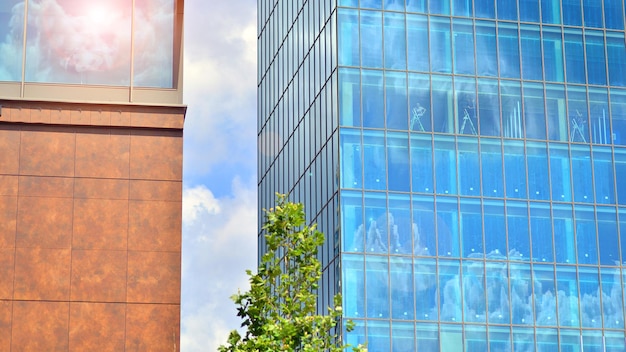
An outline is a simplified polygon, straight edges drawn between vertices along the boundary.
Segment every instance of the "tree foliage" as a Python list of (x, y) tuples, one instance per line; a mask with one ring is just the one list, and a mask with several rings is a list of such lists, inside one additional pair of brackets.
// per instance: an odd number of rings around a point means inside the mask
[[(263, 228), (266, 241), (266, 252), (262, 257), (256, 275), (247, 269), (250, 283), (249, 291), (233, 295), (232, 298), (237, 306), (238, 316), (242, 318), (242, 326), (245, 330), (243, 337), (236, 329), (230, 333), (227, 344), (219, 347), (219, 352), (278, 351), (292, 351), (313, 352), (326, 351), (339, 352), (348, 348), (335, 333), (342, 314), (340, 294), (334, 297), (334, 307), (329, 307), (326, 315), (316, 315), (316, 307), (318, 283), (321, 276), (321, 264), (316, 257), (317, 251), (324, 241), (324, 235), (313, 226), (306, 226), (304, 208), (302, 204), (287, 202), (285, 195), (278, 195), (276, 207), (265, 212), (267, 218)], [(363, 347), (357, 346), (352, 351), (365, 351)], [(354, 325), (349, 321), (349, 330)]]

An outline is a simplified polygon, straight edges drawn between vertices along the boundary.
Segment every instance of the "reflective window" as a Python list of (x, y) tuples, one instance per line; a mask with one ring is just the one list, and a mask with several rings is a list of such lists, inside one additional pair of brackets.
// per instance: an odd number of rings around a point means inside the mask
[(391, 308), (392, 312), (391, 316), (393, 319), (408, 320), (414, 320), (414, 305), (415, 303), (413, 286), (413, 264), (411, 258), (397, 257), (390, 257), (390, 280), (391, 302)]
[(567, 145), (563, 144), (552, 143), (549, 145), (550, 161), (550, 182), (552, 193), (552, 201), (571, 201), (572, 199), (570, 168), (570, 159)]
[(22, 77), (23, 40), (24, 20), (25, 16), (24, 11), (24, 3), (20, 0), (5, 0), (3, 5), (0, 9), (0, 23), (4, 25), (0, 27), (0, 57), (2, 57), (0, 64), (0, 81), (7, 81), (14, 82), (21, 81)]
[(414, 71), (429, 71), (428, 38), (428, 26), (427, 17), (419, 15), (406, 15), (407, 25), (407, 37), (408, 69)]
[(407, 130), (408, 118), (408, 113), (407, 84), (406, 73), (392, 72), (386, 72), (385, 77), (385, 91), (387, 126), (388, 129), (396, 129)]
[(432, 131), (431, 114), (431, 107), (430, 102), (431, 98), (430, 89), (430, 79), (428, 75), (414, 74), (409, 74), (409, 107), (410, 123), (409, 127), (411, 131), (428, 132)]
[[(462, 255), (466, 258), (484, 258), (484, 247), (482, 235), (482, 221), (480, 200), (476, 199), (469, 199), (461, 198), (460, 207), (460, 222), (462, 249)], [(481, 305), (484, 306), (484, 301)], [(482, 272), (480, 277), (482, 278)], [(484, 315), (482, 319), (484, 320)]]
[(573, 214), (571, 205), (559, 204), (555, 204), (553, 207), (553, 222), (554, 234), (555, 254), (556, 262), (561, 263), (572, 264), (576, 263), (576, 247)]
[[(561, 326), (569, 326), (576, 327), (580, 326), (578, 296), (578, 286), (576, 268), (572, 266), (556, 266), (556, 273), (557, 287), (559, 294), (559, 305), (558, 316), (559, 320), (558, 324)], [(572, 342), (568, 336), (565, 341)], [(575, 336), (578, 337), (578, 332)]]
[[(552, 227), (551, 214), (549, 206), (547, 203), (530, 203), (530, 228), (532, 247), (532, 260), (535, 262), (553, 262), (553, 250)], [(545, 323), (553, 323), (547, 325), (553, 325), (557, 322), (555, 321)]]
[(539, 0), (518, 0), (519, 4), (519, 8), (520, 18), (521, 21), (532, 22), (539, 22)]
[(603, 32), (601, 31), (595, 31), (587, 30), (585, 33), (585, 38), (587, 59), (586, 59), (588, 79), (588, 84), (606, 85), (606, 63), (604, 53), (604, 48), (605, 46)]
[(476, 51), (480, 59), (476, 61), (477, 67), (477, 74), (483, 76), (497, 76), (498, 68), (497, 50), (495, 28), (495, 22), (489, 21), (476, 21), (475, 27), (476, 45)]
[(542, 80), (542, 53), (539, 26), (531, 25), (522, 25), (520, 30), (521, 38), (522, 62), (522, 78), (529, 80)]
[(522, 104), (520, 84), (518, 81), (501, 81), (500, 85), (502, 117), (502, 125), (504, 137), (513, 138), (523, 138), (524, 135), (522, 117)]
[(505, 324), (510, 324), (509, 279), (508, 264), (504, 262), (496, 262), (486, 261), (486, 276), (488, 316), (488, 323)]
[[(553, 326), (557, 325), (555, 280), (554, 265), (533, 264), (535, 299), (542, 303), (536, 305), (536, 324), (540, 326)], [(541, 329), (545, 334), (539, 334), (539, 328), (537, 338), (538, 344), (543, 343), (549, 343), (554, 348), (546, 350), (554, 350), (558, 344), (556, 331)], [(547, 336), (552, 333), (554, 336)]]
[(454, 73), (461, 74), (468, 74), (473, 75), (475, 71), (474, 68), (474, 29), (470, 20), (455, 19), (453, 22), (453, 29), (454, 37), (453, 35), (454, 58)]
[(549, 140), (564, 141), (569, 140), (568, 133), (568, 123), (565, 99), (564, 87), (561, 85), (554, 85), (546, 84), (546, 115), (548, 132), (547, 136)]
[[(370, 67), (383, 68), (383, 50), (382, 45), (383, 41), (382, 34), (382, 19), (381, 12), (371, 11), (361, 11), (360, 14), (361, 55), (361, 65), (364, 67)], [(365, 7), (362, 3), (360, 7)]]
[(506, 259), (507, 255), (506, 236), (501, 235), (506, 233), (505, 210), (503, 201), (499, 200), (484, 200), (483, 203), (484, 240), (484, 246), (487, 259)]
[(543, 27), (543, 52), (544, 66), (545, 80), (549, 81), (562, 82), (564, 81), (564, 72), (565, 74), (563, 59), (563, 43), (560, 28), (550, 27)]
[(517, 5), (516, 1), (504, 0), (496, 0), (497, 15), (498, 19), (503, 20), (517, 20)]
[(437, 225), (438, 255), (444, 257), (459, 257), (460, 242), (458, 228), (459, 230), (458, 207), (456, 198), (442, 197), (438, 197), (436, 202), (437, 216)]
[(581, 30), (577, 29), (565, 29), (565, 51), (567, 71), (567, 81), (571, 83), (585, 83), (585, 64)]
[(404, 14), (392, 13), (385, 13), (384, 18), (384, 52), (385, 68), (390, 69), (400, 69), (405, 70), (407, 66), (406, 63), (406, 41), (405, 18)]
[(532, 328), (528, 328), (516, 326), (512, 327), (513, 335), (513, 345), (515, 351), (535, 351), (534, 340), (534, 332)]
[(382, 7), (382, 0), (360, 0), (360, 7), (362, 8), (366, 8), (381, 9)]
[(455, 91), (457, 110), (457, 130), (459, 134), (477, 135), (478, 127), (478, 121), (476, 112), (476, 83), (474, 79), (459, 77), (455, 79)]
[(554, 24), (561, 24), (560, 1), (558, 0), (541, 0), (541, 9), (542, 19), (543, 23)]
[[(438, 267), (439, 290), (440, 300), (440, 320), (450, 322), (461, 322), (462, 316), (462, 303), (460, 273), (460, 265), (458, 260), (438, 260)], [(447, 332), (442, 331), (442, 340), (446, 340), (443, 337)], [(442, 330), (445, 328), (442, 325)]]
[(626, 182), (622, 182), (626, 174), (626, 150), (619, 148), (615, 148), (614, 160), (615, 166), (615, 171), (616, 179), (619, 181), (616, 183), (617, 203), (621, 205), (626, 205)]
[(433, 166), (432, 138), (430, 135), (412, 134), (410, 142), (411, 148), (412, 192), (429, 193), (434, 193), (433, 174)]
[(612, 127), (613, 131), (612, 135), (613, 143), (615, 144), (626, 145), (626, 90), (611, 89), (610, 93), (611, 107)]
[(602, 3), (595, 0), (583, 0), (584, 18), (584, 26), (589, 27), (594, 27), (599, 28), (603, 27), (602, 20)]
[[(413, 211), (413, 215), (411, 227), (411, 232), (413, 236), (413, 254), (416, 256), (433, 256), (437, 255), (436, 248), (437, 248), (436, 231), (436, 226), (440, 223), (442, 227), (442, 233), (445, 233), (445, 225), (438, 217), (436, 222), (433, 206), (433, 196), (413, 196), (412, 203)], [(435, 275), (434, 270), (432, 275)]]
[(381, 71), (362, 71), (361, 75), (362, 83), (362, 96), (361, 107), (363, 127), (383, 128), (385, 121), (384, 97), (383, 82), (383, 76)]
[[(366, 307), (367, 317), (372, 318), (390, 318), (389, 280), (389, 268), (388, 257), (384, 256), (366, 256), (365, 265), (366, 270), (365, 274), (366, 286)], [(389, 338), (389, 333), (387, 330), (383, 335)]]
[[(436, 17), (430, 17), (430, 54), (431, 70), (434, 72), (451, 73), (451, 62), (452, 64), (451, 46), (450, 20)], [(441, 1), (437, 0), (435, 1), (438, 3)]]
[(474, 0), (475, 17), (484, 18), (495, 19), (495, 9), (493, 0)]
[(617, 217), (614, 207), (598, 207), (596, 217), (597, 215), (598, 238), (600, 258), (600, 265), (619, 265), (620, 262), (617, 227)]
[(389, 170), (388, 181), (388, 189), (392, 191), (398, 191), (409, 192), (411, 177), (410, 173), (408, 137), (407, 133), (399, 133), (389, 132), (387, 135), (387, 170)]
[(584, 87), (574, 86), (567, 86), (568, 102), (568, 112), (570, 128), (570, 142), (580, 142), (587, 143), (590, 141), (589, 136), (589, 126), (587, 110), (587, 95)]
[(339, 95), (341, 100), (340, 109), (340, 121), (342, 126), (361, 126), (360, 106), (361, 102), (360, 95), (361, 88), (360, 83), (360, 71), (356, 69), (348, 69), (342, 68), (339, 72)]
[(478, 79), (478, 104), (477, 108), (479, 123), (479, 129), (480, 135), (487, 136), (501, 136), (500, 109), (500, 101), (498, 91), (498, 81), (487, 79)]
[[(622, 265), (626, 263), (626, 208), (622, 208), (620, 207), (618, 212), (619, 222), (620, 243), (621, 247), (620, 249), (621, 257), (621, 263)], [(623, 279), (623, 284), (626, 293), (626, 280)], [(625, 279), (626, 279), (626, 270), (623, 273)], [(626, 296), (625, 299), (626, 301)]]
[(546, 139), (546, 128), (545, 113), (544, 109), (545, 105), (543, 85), (539, 83), (529, 83), (524, 84), (523, 88), (524, 96), (524, 119), (526, 135), (527, 138), (538, 139)]
[(414, 261), (414, 272), (416, 316), (416, 320), (438, 320), (438, 306), (437, 283), (436, 261), (432, 259), (416, 259)]
[(358, 10), (338, 9), (338, 38), (339, 42), (338, 47), (339, 51), (338, 55), (339, 65), (358, 66), (359, 64), (359, 53), (360, 49), (359, 44), (359, 23)]
[(452, 0), (453, 10), (453, 15), (456, 16), (465, 16), (467, 17), (472, 15), (472, 9), (473, 3), (472, 5), (473, 0)]
[(465, 331), (464, 335), (465, 343), (466, 348), (465, 351), (470, 352), (478, 352), (487, 350), (487, 345), (486, 326), (482, 325), (465, 325)]
[(581, 0), (561, 0), (563, 9), (563, 22), (565, 25), (582, 26), (582, 13)]
[(435, 14), (448, 15), (450, 14), (450, 1), (452, 0), (429, 0), (429, 10), (431, 14)]
[(584, 206), (580, 205), (575, 207), (575, 216), (576, 236), (578, 256), (578, 264), (598, 264), (597, 255), (596, 230), (593, 208), (590, 206)]
[(529, 198), (539, 200), (550, 200), (550, 189), (549, 178), (545, 176), (549, 174), (547, 149), (545, 143), (531, 142), (527, 142), (527, 160), (528, 182), (528, 186)]
[(589, 146), (572, 146), (571, 151), (571, 162), (574, 191), (574, 198), (575, 202), (593, 203), (593, 196), (594, 190), (592, 176), (592, 170)]
[[(535, 320), (534, 318), (533, 295), (533, 281), (531, 277), (531, 273), (530, 264), (522, 263), (510, 263), (510, 269), (511, 291), (511, 301), (512, 323), (516, 325), (532, 325)], [(514, 334), (514, 341), (524, 341), (524, 338), (517, 338)], [(534, 340), (531, 336), (530, 342)]]
[(508, 243), (509, 256), (511, 260), (530, 260), (530, 255), (529, 228), (528, 221), (528, 211), (526, 203), (522, 202), (508, 201), (506, 209), (507, 215)]
[(458, 176), (459, 186), (459, 193), (463, 195), (480, 195), (480, 173), (478, 147), (477, 139), (471, 138), (458, 138), (457, 153), (459, 168)]
[(364, 188), (372, 190), (385, 190), (386, 188), (387, 171), (385, 153), (386, 146), (383, 131), (363, 131), (363, 162), (364, 184)]
[(624, 331), (604, 331), (605, 341), (605, 347), (607, 352), (617, 352), (626, 350), (626, 340), (624, 336)]
[(605, 24), (606, 28), (617, 29), (624, 29), (624, 25), (623, 16), (624, 13), (622, 5), (622, 1), (618, 0), (604, 0), (604, 16)]
[(607, 32), (606, 38), (609, 78), (610, 85), (617, 86), (626, 86), (626, 52), (624, 34), (622, 33)]
[(427, 6), (428, 0), (406, 0), (406, 7), (407, 11), (414, 12), (426, 13), (427, 11)]
[(504, 197), (502, 149), (500, 141), (492, 139), (481, 139), (480, 143), (482, 176), (482, 184), (483, 196), (490, 197)]
[[(440, 76), (432, 75), (432, 106), (433, 128), (433, 132), (444, 132), (451, 133), (454, 129), (455, 125), (454, 116), (454, 110), (452, 90), (452, 78), (447, 76)], [(626, 131), (625, 133), (625, 144), (626, 142)]]
[(591, 123), (590, 131), (592, 135), (592, 139), (593, 143), (602, 144), (611, 144), (612, 140), (610, 126), (609, 117), (608, 98), (607, 89), (590, 87), (589, 92), (590, 123)]
[(435, 147), (435, 154), (434, 158), (435, 164), (436, 190), (438, 194), (457, 194), (457, 182), (456, 155), (454, 138), (447, 136), (435, 136), (434, 149)]
[(505, 141), (504, 148), (505, 186), (506, 184), (506, 196), (510, 198), (526, 198), (526, 175), (525, 156), (523, 143), (515, 141)]
[[(602, 318), (600, 314), (601, 310), (600, 301), (599, 297), (597, 297), (599, 284), (598, 269), (597, 267), (589, 267), (581, 266), (579, 269), (579, 285), (580, 289), (579, 293), (582, 327), (595, 328), (600, 328), (602, 324)], [(587, 344), (589, 342), (583, 335), (583, 343)], [(585, 346), (585, 350), (587, 350), (587, 346)]]
[(390, 345), (390, 335), (389, 322), (383, 321), (375, 321), (369, 320), (367, 323), (367, 348), (373, 350), (388, 350)]
[(439, 324), (421, 323), (417, 323), (416, 326), (417, 350), (436, 351), (440, 350), (439, 339)]
[(347, 129), (341, 129), (341, 144), (340, 148), (341, 158), (341, 186), (345, 188), (362, 188), (363, 159), (362, 152), (363, 149), (361, 141), (361, 135), (359, 130)]
[(495, 326), (493, 327), (489, 326), (489, 334), (488, 339), (489, 347), (491, 351), (504, 351), (511, 346), (511, 337), (510, 328), (508, 327)]
[(363, 255), (356, 255), (344, 254), (342, 257), (342, 286), (343, 290), (342, 295), (343, 300), (342, 307), (346, 317), (365, 317), (364, 297), (365, 287), (364, 264)]
[(613, 158), (613, 156), (610, 147), (593, 147), (594, 179), (596, 203), (607, 204), (615, 204), (614, 193)]
[[(500, 23), (498, 26), (498, 42), (499, 58), (500, 76), (508, 78), (520, 78), (520, 72), (518, 34), (517, 26), (512, 24)], [(509, 1), (505, 3), (510, 4), (514, 7), (516, 3)]]
[(415, 331), (414, 324), (412, 323), (392, 322), (392, 351), (412, 351), (416, 350), (415, 339)]

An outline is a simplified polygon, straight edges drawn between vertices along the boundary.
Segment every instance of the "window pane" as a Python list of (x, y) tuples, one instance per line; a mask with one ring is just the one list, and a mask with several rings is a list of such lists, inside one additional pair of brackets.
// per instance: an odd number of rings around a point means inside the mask
[(449, 19), (445, 19), (433, 17), (430, 18), (430, 52), (431, 70), (434, 72), (451, 73), (451, 64), (452, 60), (451, 51), (451, 42), (450, 23)]
[[(367, 317), (372, 318), (389, 318), (389, 304), (390, 304), (388, 287), (389, 289), (389, 270), (387, 257), (381, 256), (366, 256), (366, 261), (365, 265), (366, 269), (366, 289)], [(389, 337), (389, 331), (384, 334)]]
[(582, 13), (581, 0), (562, 0), (563, 12), (563, 21), (565, 25), (582, 26)]
[(465, 332), (464, 336), (465, 342), (465, 352), (483, 352), (487, 350), (487, 345), (486, 326), (482, 325), (465, 325)]
[(428, 28), (427, 17), (419, 15), (407, 15), (407, 37), (408, 43), (407, 47), (408, 53), (408, 69), (414, 71), (429, 71), (429, 63), (428, 46)]
[(339, 70), (339, 92), (341, 103), (339, 108), (340, 110), (340, 121), (342, 126), (353, 126), (357, 127), (361, 126), (360, 101), (360, 71), (356, 69), (349, 69), (343, 68)]
[(415, 346), (415, 329), (413, 323), (392, 322), (392, 352), (414, 351), (416, 347)]
[(623, 15), (624, 13), (621, 0), (604, 0), (604, 8), (605, 24), (606, 28), (617, 29), (624, 29)]
[(459, 138), (457, 150), (458, 154), (459, 173), (458, 177), (459, 183), (459, 193), (462, 195), (480, 195), (480, 173), (478, 147), (477, 140), (472, 138)]
[(386, 176), (387, 172), (385, 156), (385, 145), (384, 136), (382, 131), (364, 131), (363, 136), (363, 151), (364, 187), (367, 189), (382, 190), (386, 189)]
[(595, 147), (593, 150), (594, 165), (595, 189), (596, 203), (607, 204), (615, 204), (614, 195), (613, 157), (612, 156), (611, 149), (607, 147)]
[(339, 42), (338, 46), (339, 52), (339, 65), (359, 66), (359, 43), (358, 10), (338, 9), (338, 37)]
[(433, 166), (432, 138), (430, 135), (412, 134), (410, 143), (411, 145), (411, 159), (412, 181), (412, 192), (429, 193), (433, 193), (434, 189), (433, 182)]
[(616, 183), (617, 187), (617, 203), (621, 205), (626, 205), (626, 182), (621, 182), (626, 176), (626, 150), (620, 148), (616, 148), (614, 158), (616, 179), (621, 181)]
[(360, 7), (362, 8), (366, 8), (381, 9), (382, 7), (382, 0), (360, 0)]
[(473, 79), (459, 77), (455, 79), (455, 91), (457, 110), (457, 127), (458, 133), (462, 134), (477, 135), (478, 123), (476, 112), (476, 81)]
[[(511, 291), (512, 317), (512, 323), (518, 325), (532, 325), (534, 322), (533, 295), (533, 288), (530, 265), (525, 263), (511, 263), (510, 266)], [(514, 336), (514, 341), (517, 340)]]
[(454, 73), (461, 74), (466, 74), (473, 75), (475, 71), (474, 68), (474, 29), (471, 21), (467, 20), (455, 19), (453, 22), (453, 28), (454, 34), (453, 38), (454, 52)]
[(448, 15), (450, 14), (450, 0), (429, 0), (429, 9), (431, 14), (435, 14)]
[(500, 85), (501, 93), (502, 115), (503, 133), (505, 137), (512, 138), (523, 138), (524, 135), (522, 119), (522, 104), (520, 84), (518, 81), (501, 81)]
[[(460, 266), (458, 260), (439, 260), (438, 263), (439, 276), (438, 274), (439, 285), (441, 321), (456, 322), (461, 322), (462, 315), (461, 308), (461, 294), (460, 289), (461, 285), (460, 278)], [(442, 336), (444, 333), (442, 330)]]
[(612, 139), (609, 120), (608, 98), (607, 89), (590, 87), (589, 92), (590, 120), (591, 125), (590, 130), (592, 134), (592, 139), (593, 143), (602, 144), (612, 144)]
[(481, 153), (482, 181), (483, 195), (487, 197), (503, 197), (504, 193), (503, 173), (502, 148), (500, 141), (491, 139), (481, 139), (480, 143)]
[(585, 64), (581, 30), (571, 29), (565, 29), (565, 50), (567, 73), (567, 81), (571, 83), (585, 83)]
[(362, 156), (361, 152), (362, 148), (360, 131), (351, 129), (341, 129), (341, 163), (341, 183), (343, 188), (362, 188)]
[[(451, 133), (454, 129), (454, 106), (452, 90), (452, 81), (451, 77), (443, 76), (438, 76), (432, 75), (432, 108), (433, 128), (434, 132), (442, 132)], [(626, 142), (626, 130), (625, 132), (625, 144)]]
[(563, 144), (552, 143), (549, 145), (550, 159), (550, 176), (552, 192), (552, 201), (571, 201), (572, 197), (570, 174), (570, 159), (567, 145)]
[(24, 8), (22, 0), (5, 0), (0, 12), (0, 21), (3, 25), (0, 29), (0, 54), (2, 58), (0, 62), (0, 81), (16, 82), (21, 81), (22, 68), (22, 64), (24, 17)]
[(526, 203), (509, 201), (507, 204), (507, 222), (508, 236), (509, 256), (511, 260), (523, 260), (525, 261), (530, 259), (529, 227), (528, 222), (528, 212)]
[(434, 259), (415, 259), (414, 264), (414, 272), (416, 314), (416, 320), (437, 320), (438, 314), (437, 274), (436, 269), (436, 263)]
[(496, 0), (496, 4), (498, 19), (503, 20), (517, 20), (517, 5), (515, 1), (505, 0)]
[(542, 0), (541, 5), (542, 19), (543, 23), (554, 24), (561, 24), (560, 11), (560, 5), (559, 0)]
[(383, 54), (382, 45), (382, 19), (381, 12), (369, 11), (361, 11), (360, 23), (361, 45), (361, 65), (365, 67), (371, 67), (382, 68), (382, 55)]
[(547, 149), (545, 143), (527, 142), (527, 162), (529, 199), (546, 200), (550, 200), (550, 191), (549, 178), (545, 176), (549, 175), (548, 168), (548, 160)]
[(574, 193), (574, 200), (577, 202), (593, 203), (593, 191), (592, 172), (589, 147), (583, 146), (572, 146), (571, 153), (571, 159)]
[(572, 209), (572, 205), (558, 204), (553, 205), (553, 216), (554, 238), (556, 261), (559, 263), (576, 263), (576, 250), (574, 225)]
[(384, 100), (383, 79), (381, 71), (364, 71), (362, 73), (362, 106), (361, 111), (362, 113), (363, 127), (384, 128)]
[(437, 212), (437, 229), (438, 251), (439, 256), (446, 257), (453, 257), (458, 258), (460, 245), (459, 235), (458, 204), (456, 198), (444, 197), (438, 197), (436, 202)]
[[(533, 267), (534, 280), (536, 284), (534, 286), (536, 302), (542, 302), (536, 305), (536, 324), (546, 326), (557, 326), (556, 306), (557, 308), (556, 299), (554, 266), (550, 265), (535, 264)], [(554, 340), (550, 340), (550, 343), (556, 343), (557, 334), (554, 330)], [(538, 336), (538, 341), (543, 340), (543, 337)]]
[(539, 0), (519, 0), (519, 6), (520, 20), (528, 22), (539, 22)]
[(437, 324), (417, 323), (416, 326), (416, 334), (417, 340), (416, 351), (439, 351), (439, 327)]
[(384, 18), (384, 37), (385, 53), (384, 51), (385, 68), (406, 70), (406, 43), (405, 18), (404, 14), (386, 12)]
[(620, 262), (617, 227), (617, 219), (614, 207), (597, 207), (597, 214), (598, 238), (600, 257), (600, 265), (619, 265)]
[(390, 287), (391, 293), (392, 319), (411, 320), (414, 318), (414, 304), (415, 300), (413, 296), (413, 264), (411, 258), (394, 257), (390, 257)]
[(407, 11), (426, 13), (427, 11), (427, 6), (428, 0), (406, 0), (406, 7)]
[[(432, 196), (418, 196), (414, 195), (412, 200), (413, 212), (413, 218), (411, 226), (411, 232), (413, 236), (413, 254), (416, 256), (436, 256), (437, 239), (434, 235), (436, 232), (434, 213), (433, 207), (434, 201)], [(442, 221), (441, 225), (445, 228), (445, 224)]]
[(468, 17), (472, 15), (472, 0), (453, 0), (452, 4), (453, 6), (453, 15), (456, 16), (463, 16)]
[(602, 3), (595, 0), (583, 0), (584, 16), (584, 26), (589, 27), (594, 27), (599, 28), (603, 27), (602, 22)]
[(560, 30), (559, 28), (547, 27), (543, 27), (543, 48), (544, 52), (543, 56), (544, 62), (545, 79), (548, 81), (561, 82), (565, 81), (564, 80), (563, 47), (562, 48), (563, 43)]
[(585, 88), (576, 86), (567, 86), (568, 100), (568, 114), (570, 122), (570, 142), (580, 142), (587, 143), (589, 140), (589, 127), (587, 109), (587, 98)]
[(546, 140), (546, 128), (545, 113), (544, 109), (545, 105), (544, 96), (543, 85), (539, 83), (524, 83), (524, 119), (526, 135), (527, 138)]
[[(581, 303), (581, 318), (583, 327), (593, 328), (600, 328), (602, 324), (600, 301), (598, 294), (599, 281), (598, 274), (598, 269), (595, 267), (579, 267), (579, 284), (580, 288), (579, 295), (579, 299)], [(586, 340), (583, 335), (583, 343), (587, 344)], [(587, 350), (587, 346), (585, 346), (585, 350)]]
[(548, 84), (546, 87), (546, 108), (547, 114), (546, 114), (548, 129), (548, 140), (564, 141), (568, 141), (568, 123), (564, 87), (561, 85), (552, 85)]
[[(508, 78), (520, 78), (519, 50), (517, 25), (515, 25), (500, 23), (498, 26), (498, 44), (499, 52), (500, 76)], [(515, 7), (515, 2), (507, 1), (508, 4), (514, 4), (511, 6)]]
[(487, 79), (478, 79), (478, 114), (480, 135), (485, 136), (501, 136), (500, 111), (500, 102), (498, 92), (498, 81)]
[(442, 136), (435, 136), (435, 176), (437, 181), (436, 190), (438, 194), (457, 194), (457, 184), (456, 155), (454, 139), (452, 137)]
[(368, 320), (367, 325), (367, 346), (368, 350), (381, 351), (388, 351), (390, 348), (390, 335), (389, 322)]
[(506, 237), (501, 234), (507, 233), (506, 232), (504, 204), (502, 200), (484, 200), (483, 209), (484, 232), (485, 250), (488, 259), (505, 259), (507, 255), (506, 244)]
[(508, 264), (504, 262), (494, 262), (486, 261), (486, 273), (488, 308), (489, 309), (488, 322), (492, 324), (510, 324), (510, 308), (509, 279)]
[(396, 129), (407, 130), (408, 118), (408, 107), (406, 73), (390, 72), (385, 72), (385, 90), (386, 106), (387, 128), (390, 129)]
[(463, 257), (470, 258), (483, 258), (484, 256), (482, 232), (482, 226), (481, 207), (478, 199), (471, 199), (461, 198), (460, 211), (460, 224), (462, 239), (461, 238), (462, 245)]
[[(551, 215), (549, 205), (546, 203), (530, 203), (530, 212), (531, 216), (530, 221), (530, 227), (532, 247), (532, 260), (535, 262), (553, 262), (552, 222), (550, 217)], [(548, 325), (552, 325), (556, 322), (552, 322), (553, 324)]]
[(475, 29), (476, 41), (476, 50), (480, 57), (480, 60), (477, 60), (477, 74), (483, 76), (497, 76), (498, 64), (496, 47), (495, 22), (487, 21), (476, 21)]
[(585, 38), (587, 59), (586, 61), (587, 65), (588, 81), (589, 84), (606, 85), (606, 65), (604, 53), (604, 46), (605, 48), (603, 32), (599, 31), (589, 31), (589, 30), (585, 32)]
[(418, 74), (409, 74), (409, 96), (410, 118), (410, 131), (428, 132), (432, 131), (430, 96), (430, 81), (429, 76)]
[(611, 103), (611, 116), (612, 120), (613, 136), (612, 136), (614, 144), (626, 145), (626, 91), (622, 90), (615, 89), (611, 89), (610, 93)]
[(510, 198), (526, 198), (526, 177), (525, 156), (523, 144), (516, 141), (510, 141), (506, 140), (504, 146), (504, 158), (505, 174), (506, 196)]
[(576, 235), (578, 254), (578, 264), (598, 264), (597, 256), (596, 227), (593, 208), (589, 206), (576, 206), (575, 209)]
[(603, 300), (603, 319), (605, 328), (619, 329), (623, 329), (623, 302), (620, 275), (620, 270), (617, 268), (600, 268), (602, 296)]
[(405, 133), (397, 133), (389, 132), (387, 136), (387, 169), (393, 171), (388, 174), (388, 189), (392, 191), (397, 191), (410, 192), (410, 170), (408, 150), (408, 135)]
[(607, 51), (609, 75), (609, 79), (610, 85), (626, 87), (626, 53), (625, 42), (623, 33), (618, 34), (609, 32), (607, 35)]
[(343, 272), (342, 275), (343, 279), (342, 283), (343, 289), (342, 295), (343, 301), (342, 307), (346, 317), (364, 317), (364, 296), (365, 292), (364, 279), (364, 265), (363, 256), (357, 255), (343, 254), (342, 259), (343, 264), (342, 267)]
[(474, 0), (475, 16), (480, 18), (484, 18), (495, 19), (495, 9), (493, 0)]
[(523, 25), (521, 27), (522, 69), (523, 68), (522, 76), (524, 79), (537, 80), (542, 80), (542, 60), (541, 41), (539, 31), (539, 26)]
[(578, 296), (578, 285), (576, 272), (576, 268), (572, 266), (557, 266), (556, 273), (557, 283), (557, 287), (559, 294), (559, 308), (558, 312), (559, 324), (561, 326), (569, 326), (576, 327), (580, 326)]

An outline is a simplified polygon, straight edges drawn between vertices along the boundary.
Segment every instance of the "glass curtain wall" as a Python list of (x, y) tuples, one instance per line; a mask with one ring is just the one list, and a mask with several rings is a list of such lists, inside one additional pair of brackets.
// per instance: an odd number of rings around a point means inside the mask
[(345, 317), (355, 321), (358, 328), (344, 336), (349, 343), (368, 343), (369, 350), (379, 351), (625, 351), (624, 314), (626, 267), (626, 157), (626, 57), (623, 1), (617, 0), (337, 0), (339, 72), (339, 163), (341, 279)]

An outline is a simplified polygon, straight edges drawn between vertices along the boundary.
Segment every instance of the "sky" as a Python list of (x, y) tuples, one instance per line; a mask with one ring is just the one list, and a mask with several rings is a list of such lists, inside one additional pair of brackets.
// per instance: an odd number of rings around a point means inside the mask
[(256, 268), (257, 199), (256, 154), (256, 80), (256, 1), (248, 0), (210, 1), (202, 0), (185, 0), (184, 103), (188, 106), (184, 132), (182, 295), (181, 312), (181, 352), (214, 351), (225, 342), (229, 331), (239, 327), (240, 321), (236, 316), (236, 308), (229, 297), (236, 292), (247, 288), (247, 277), (244, 270)]

